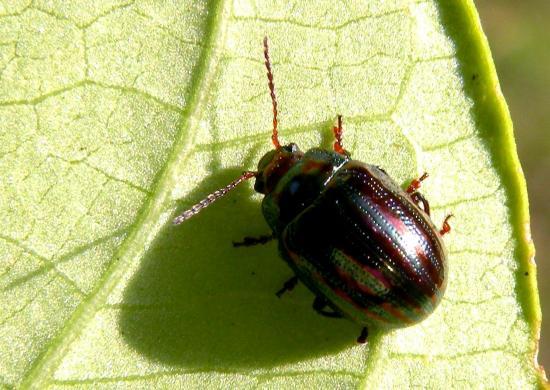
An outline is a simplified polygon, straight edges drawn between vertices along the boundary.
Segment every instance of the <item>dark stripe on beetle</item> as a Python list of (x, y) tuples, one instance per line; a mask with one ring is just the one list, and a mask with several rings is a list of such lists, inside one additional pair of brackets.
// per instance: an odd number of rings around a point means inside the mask
[[(292, 236), (292, 229), (287, 229), (283, 241), (287, 255), (285, 258), (291, 260), (298, 272), (305, 277), (304, 283), (308, 284), (308, 280), (315, 279), (313, 282), (312, 290), (321, 292), (319, 289), (323, 286), (330, 291), (334, 299), (340, 299), (348, 304), (352, 305), (357, 311), (377, 322), (381, 322), (385, 324), (398, 323), (397, 319), (392, 315), (381, 310), (380, 304), (383, 303), (378, 297), (376, 302), (364, 303), (365, 299), (358, 299), (355, 292), (349, 290), (346, 285), (336, 278), (333, 269), (320, 266), (321, 263), (329, 264), (331, 261), (317, 262), (313, 262), (308, 259), (314, 258), (319, 259), (319, 253), (313, 254), (305, 252), (302, 246), (298, 246), (300, 249), (300, 253), (295, 252), (291, 247), (292, 241), (289, 236)], [(351, 317), (358, 317), (341, 307), (337, 302), (332, 302)], [(386, 314), (387, 318), (380, 316), (371, 310), (382, 311), (380, 314)]]
[[(434, 292), (434, 288), (437, 290), (431, 281), (424, 281), (424, 285), (423, 292), (418, 290), (418, 280), (413, 280), (414, 272), (409, 265), (409, 272), (402, 272), (401, 263), (404, 262), (408, 265), (407, 259), (403, 260), (402, 258), (396, 257), (393, 248), (390, 249), (377, 247), (369, 250), (374, 256), (380, 256), (383, 262), (392, 268), (387, 272), (393, 280), (394, 286), (392, 293), (396, 295), (395, 301), (402, 305), (408, 306), (416, 313), (410, 317), (424, 316), (433, 310), (433, 304), (430, 299)], [(378, 246), (380, 237), (365, 236), (366, 232), (359, 229), (360, 236), (353, 240), (348, 240), (348, 243), (360, 241), (367, 246), (372, 244)], [(347, 208), (340, 202), (338, 209), (339, 209), (341, 218), (349, 218), (349, 215), (362, 215), (362, 210), (355, 210)], [(351, 208), (358, 206), (353, 200), (355, 198), (353, 194), (348, 193), (338, 197), (338, 199), (351, 200)], [(359, 225), (351, 220), (349, 220), (346, 226), (351, 227)], [(345, 187), (341, 181), (336, 187), (341, 189)], [(360, 253), (356, 258), (365, 258)], [(365, 227), (364, 223), (359, 226)], [(398, 262), (393, 261), (397, 258)], [(391, 252), (391, 256), (387, 255)], [(389, 297), (386, 298), (393, 300)]]
[[(352, 291), (360, 291), (365, 294), (369, 296), (376, 296), (381, 297), (372, 290), (367, 286), (359, 282), (350, 274), (345, 271), (340, 267), (336, 267), (336, 270), (339, 276), (344, 280), (346, 287), (351, 288)], [(377, 306), (384, 310), (389, 314), (398, 319), (404, 323), (413, 323), (415, 319), (411, 319), (409, 315), (403, 311), (403, 307), (397, 307), (388, 302), (380, 302)], [(370, 307), (365, 307), (361, 305), (356, 305), (359, 307), (365, 312), (369, 313)], [(371, 272), (366, 270), (369, 274)]]
[[(370, 219), (369, 223), (379, 224), (381, 243), (386, 243), (385, 248), (388, 252), (398, 256), (401, 260), (402, 266), (408, 267), (410, 272), (422, 275), (422, 279), (433, 287), (440, 288), (443, 280), (441, 273), (442, 269), (441, 256), (435, 255), (433, 248), (441, 252), (441, 248), (437, 239), (432, 233), (434, 229), (429, 226), (419, 210), (412, 203), (411, 199), (405, 199), (397, 193), (386, 182), (384, 185), (361, 166), (349, 168), (345, 166), (345, 175), (339, 175), (341, 186), (345, 182), (349, 197), (354, 201), (358, 198), (362, 200), (361, 204), (356, 204)], [(423, 230), (418, 229), (419, 224)], [(409, 268), (414, 267), (414, 272)]]
[[(414, 300), (414, 295), (409, 292), (401, 298), (397, 293), (397, 288), (396, 281), (387, 279), (381, 270), (371, 265), (367, 265), (357, 260), (355, 257), (340, 251), (346, 258), (348, 264), (354, 264), (365, 273), (354, 279), (349, 273), (347, 276), (347, 285), (353, 289), (356, 287), (369, 295), (376, 295), (386, 301), (391, 302), (396, 311), (399, 306), (403, 312), (398, 315), (403, 316), (414, 320), (425, 316), (427, 313), (423, 307), (425, 298), (423, 295)], [(361, 289), (361, 284), (356, 279), (364, 279), (364, 277), (374, 279), (384, 286), (383, 291), (370, 293)], [(341, 267), (337, 267), (337, 270), (341, 270)], [(405, 300), (406, 305), (403, 305)]]
[[(348, 215), (354, 215), (366, 220), (361, 223), (360, 226), (368, 226), (372, 229), (358, 231), (358, 232), (366, 246), (372, 246), (371, 251), (373, 255), (381, 259), (386, 265), (386, 270), (392, 275), (400, 275), (402, 279), (407, 280), (415, 279), (417, 288), (421, 289), (424, 294), (432, 294), (435, 287), (433, 283), (427, 275), (422, 275), (399, 246), (397, 240), (393, 237), (387, 234), (385, 226), (386, 222), (376, 222), (376, 217), (372, 216), (373, 212), (369, 206), (363, 206), (350, 194), (346, 194), (345, 198), (349, 199), (349, 204), (340, 206), (340, 212), (342, 217), (346, 219)], [(354, 211), (353, 208), (360, 208)], [(352, 226), (357, 224), (351, 224)]]
[[(438, 288), (434, 285), (432, 281), (426, 278), (422, 279), (418, 279), (418, 274), (411, 265), (407, 258), (401, 253), (400, 257), (390, 251), (386, 245), (385, 249), (382, 245), (375, 253), (379, 252), (382, 260), (386, 265), (384, 269), (387, 274), (391, 275), (393, 282), (393, 287), (392, 291), (395, 295), (400, 296), (398, 300), (404, 304), (408, 302), (412, 310), (422, 307), (421, 311), (425, 314), (432, 311), (433, 305), (426, 306), (426, 299), (434, 295)], [(367, 237), (366, 242), (375, 242), (378, 244), (381, 242), (379, 237)], [(394, 247), (389, 249), (396, 249)]]
[[(329, 287), (334, 290), (344, 290), (346, 294), (359, 310), (366, 312), (373, 310), (383, 310), (380, 305), (385, 302), (390, 302), (396, 307), (402, 307), (412, 321), (417, 321), (431, 312), (431, 308), (426, 308), (426, 295), (417, 289), (409, 282), (406, 273), (399, 276), (399, 267), (388, 271), (385, 266), (390, 260), (380, 261), (377, 256), (388, 256), (374, 246), (372, 239), (355, 235), (351, 241), (349, 235), (354, 229), (349, 230), (352, 223), (345, 214), (342, 216), (338, 215), (342, 210), (332, 208), (324, 209), (314, 207), (304, 212), (300, 218), (287, 227), (285, 240), (288, 249), (297, 253), (301, 257), (307, 259), (307, 264), (313, 266), (321, 274)], [(373, 267), (381, 269), (383, 273), (391, 282), (392, 286), (391, 293), (382, 297), (363, 294), (344, 283), (336, 276), (333, 262), (326, 250), (333, 245), (355, 246), (359, 242), (363, 249), (355, 250), (353, 256), (357, 258), (365, 258), (369, 256), (373, 259)], [(401, 322), (388, 312), (391, 322), (397, 324)], [(332, 221), (326, 221), (331, 215), (339, 217)], [(298, 238), (299, 242), (293, 242), (292, 238)], [(405, 284), (404, 288), (398, 287)], [(324, 244), (319, 247), (318, 243)]]
[[(408, 318), (407, 323), (418, 321), (433, 310), (424, 310), (425, 302), (425, 296), (410, 289), (414, 286), (408, 286), (403, 289), (398, 289), (396, 285), (402, 281), (392, 281), (393, 285), (387, 294), (380, 296), (365, 294), (358, 290), (354, 284), (350, 284), (337, 277), (338, 275), (335, 265), (331, 260), (329, 253), (309, 253), (302, 248), (310, 247), (310, 245), (295, 245), (300, 248), (300, 256), (289, 249), (292, 254), (292, 260), (297, 263), (297, 267), (313, 267), (316, 273), (322, 276), (323, 285), (329, 287), (335, 295), (349, 303), (365, 314), (369, 315), (371, 311), (375, 311), (385, 313), (387, 319), (383, 322), (397, 324), (402, 323), (404, 318)], [(408, 292), (402, 296), (394, 294), (399, 291)], [(318, 261), (308, 261), (304, 259), (314, 259)], [(392, 306), (383, 306), (385, 303)], [(396, 314), (397, 308), (401, 310)], [(299, 229), (303, 233), (303, 227)], [(391, 307), (392, 311), (386, 310)], [(412, 299), (417, 296), (416, 300)]]
[[(286, 242), (288, 250), (293, 250), (294, 260), (300, 258), (302, 263), (294, 266), (313, 268), (322, 277), (322, 281), (310, 281), (324, 288), (328, 287), (341, 299), (347, 302), (352, 301), (354, 306), (365, 312), (373, 311), (386, 313), (389, 321), (398, 324), (403, 322), (392, 311), (399, 307), (399, 317), (403, 315), (416, 322), (431, 312), (440, 299), (441, 292), (436, 281), (441, 280), (444, 270), (438, 262), (441, 249), (436, 237), (434, 244), (421, 234), (429, 225), (420, 217), (411, 200), (402, 199), (403, 195), (394, 190), (395, 184), (385, 184), (387, 191), (375, 178), (369, 179), (368, 171), (363, 165), (347, 171), (347, 163), (335, 176), (318, 199), (286, 228), (293, 228), (292, 240)], [(380, 271), (391, 284), (390, 292), (383, 296), (373, 296), (362, 291), (339, 274), (330, 255), (331, 248), (346, 248), (346, 256)], [(404, 235), (403, 231), (419, 234), (422, 238), (409, 244), (408, 252), (401, 247), (399, 239)], [(396, 216), (400, 219), (395, 226), (389, 225)], [(419, 281), (418, 267), (425, 274)], [(370, 181), (370, 189), (364, 186)], [(377, 201), (369, 201), (368, 196)], [(433, 269), (427, 268), (434, 263)], [(359, 313), (347, 313), (351, 316)], [(436, 277), (432, 279), (435, 270)]]

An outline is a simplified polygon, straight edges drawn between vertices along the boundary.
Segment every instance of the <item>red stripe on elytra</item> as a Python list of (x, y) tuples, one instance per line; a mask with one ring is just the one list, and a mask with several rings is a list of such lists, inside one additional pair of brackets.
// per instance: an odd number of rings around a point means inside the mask
[(390, 314), (395, 317), (406, 323), (413, 323), (414, 321), (412, 320), (403, 313), (396, 308), (390, 303), (385, 302), (387, 303), (383, 303), (379, 306), (383, 309)]
[(341, 267), (335, 266), (335, 269), (338, 275), (342, 278), (345, 283), (353, 289), (356, 289), (365, 293), (372, 296), (377, 296), (377, 294), (370, 288), (366, 285), (356, 280), (351, 274), (347, 272)]
[[(315, 279), (319, 281), (319, 285), (324, 285), (328, 287), (339, 297), (345, 301), (351, 304), (368, 317), (374, 320), (379, 322), (388, 323), (388, 320), (374, 313), (369, 311), (370, 307), (365, 308), (361, 306), (357, 303), (344, 291), (336, 287), (331, 287), (327, 282), (325, 278), (318, 272), (311, 272), (310, 276)], [(295, 264), (306, 262), (301, 257), (294, 252), (286, 248), (291, 258)]]
[(335, 288), (331, 288), (334, 293), (339, 297), (351, 304), (368, 317), (379, 322), (388, 323), (388, 319), (382, 317), (370, 311), (373, 308), (369, 306), (367, 307), (362, 307), (357, 303), (344, 291), (336, 287)]
[(372, 275), (387, 289), (391, 289), (391, 283), (386, 279), (381, 270), (369, 266), (369, 265), (362, 263), (354, 257), (345, 253), (342, 249), (338, 249), (346, 258), (364, 271)]
[[(392, 228), (396, 230), (400, 240), (395, 240), (381, 229), (373, 229), (372, 233), (376, 241), (383, 249), (384, 253), (390, 254), (393, 259), (397, 261), (400, 268), (405, 271), (409, 279), (417, 279), (420, 275), (418, 270), (407, 256), (409, 253), (401, 240), (405, 237), (410, 234), (413, 238), (418, 236), (412, 233), (404, 223), (402, 217), (398, 218), (381, 204), (376, 203), (376, 209)], [(419, 265), (419, 269), (423, 270), (427, 268), (428, 272), (422, 278), (422, 282), (417, 285), (427, 294), (431, 294), (436, 281), (439, 278), (434, 278), (434, 268), (430, 261)], [(367, 219), (365, 225), (368, 226), (375, 224), (373, 216), (365, 212), (362, 217)], [(413, 244), (415, 258), (422, 262), (421, 258), (416, 257), (416, 251), (422, 248), (416, 240)], [(400, 249), (395, 248), (396, 243)], [(369, 201), (374, 202), (371, 198)]]
[[(381, 181), (371, 174), (364, 172), (361, 166), (349, 168), (352, 179), (350, 184), (355, 188), (361, 188), (360, 193), (367, 196), (366, 201), (374, 206), (391, 227), (395, 229), (399, 237), (403, 237), (409, 234), (414, 237), (418, 238), (420, 236), (427, 246), (437, 248), (438, 244), (429, 233), (429, 226), (422, 216), (420, 211), (412, 207), (391, 207), (388, 205), (391, 204), (396, 206), (411, 203), (410, 198), (406, 202), (396, 193), (382, 183)], [(427, 274), (431, 280), (425, 283), (438, 284), (441, 279), (439, 275), (440, 271), (432, 261), (428, 257), (422, 242), (417, 240), (413, 243), (415, 256), (421, 263), (421, 267), (427, 270)], [(387, 237), (381, 237), (380, 243), (384, 243), (386, 253), (394, 253), (399, 255), (403, 267), (413, 274), (418, 274), (410, 265), (410, 261), (405, 257), (408, 253), (398, 254), (392, 244), (392, 240)], [(419, 221), (423, 221), (424, 228), (419, 231), (413, 231), (403, 222), (407, 219), (416, 223), (413, 224), (417, 227)], [(375, 228), (372, 232), (376, 235), (381, 234)], [(367, 225), (371, 225), (372, 217), (370, 217)], [(369, 179), (365, 181), (365, 176)]]
[[(375, 292), (365, 285), (356, 280), (346, 271), (339, 267), (335, 267), (338, 274), (344, 281), (348, 285), (350, 286), (352, 290), (359, 290), (369, 295), (374, 296), (378, 296)], [(412, 323), (413, 321), (408, 317), (404, 314), (395, 308), (391, 303), (385, 302), (378, 306), (394, 317), (397, 318), (406, 323)], [(368, 313), (369, 307), (366, 308), (358, 306), (362, 311)]]
[[(424, 317), (426, 314), (425, 310), (420, 306), (416, 300), (412, 299), (412, 296), (390, 284), (390, 283), (385, 277), (382, 271), (359, 262), (356, 258), (346, 253), (340, 248), (339, 250), (346, 258), (348, 260), (359, 267), (366, 272), (368, 272), (378, 280), (388, 291), (406, 304), (409, 310), (411, 310), (419, 316)], [(359, 287), (363, 285), (355, 280), (349, 281), (351, 277), (349, 275), (340, 275), (346, 279), (347, 284)], [(346, 272), (337, 267), (337, 271)]]
[[(416, 237), (414, 244), (414, 253), (424, 269), (425, 269), (433, 284), (439, 286), (442, 280), (440, 267), (438, 267), (438, 261), (436, 253), (431, 253), (435, 261), (429, 258), (429, 253), (425, 250), (428, 248), (439, 248), (438, 243), (430, 233), (429, 226), (425, 223), (418, 223), (419, 219), (421, 220), (420, 212), (413, 208), (401, 208), (402, 215), (394, 215), (391, 209), (380, 210), (388, 221), (391, 221), (391, 225), (395, 228), (400, 237), (404, 237), (409, 234), (412, 237)], [(401, 204), (407, 204), (400, 199), (397, 195), (392, 194), (393, 199)], [(413, 221), (413, 229), (404, 222), (405, 220)]]

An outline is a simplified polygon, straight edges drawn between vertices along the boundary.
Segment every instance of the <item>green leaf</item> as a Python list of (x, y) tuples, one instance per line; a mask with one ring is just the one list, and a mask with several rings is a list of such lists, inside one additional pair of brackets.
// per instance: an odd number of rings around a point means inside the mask
[[(6, 387), (272, 387), (367, 387), (371, 388), (450, 387), (526, 388), (543, 384), (543, 374), (535, 359), (540, 321), (525, 185), (515, 150), (511, 123), (472, 1), (289, 2), (285, 4), (247, 0), (196, 2), (117, 0), (97, 2), (49, 0), (8, 0), (0, 3), (0, 224), (0, 383)], [(372, 332), (368, 345), (355, 345), (358, 325), (319, 317), (310, 308), (313, 296), (302, 286), (278, 300), (273, 294), (292, 273), (278, 257), (275, 243), (253, 248), (232, 248), (232, 240), (270, 232), (259, 210), (260, 197), (246, 184), (178, 228), (170, 224), (172, 216), (235, 178), (243, 169), (251, 169), (270, 147), (271, 110), (260, 43), (266, 33), (270, 38), (283, 141), (295, 141), (304, 149), (319, 145), (331, 148), (331, 127), (338, 112), (344, 116), (344, 146), (358, 159), (382, 166), (403, 185), (423, 171), (431, 173), (422, 190), (431, 202), (435, 224), (452, 211), (453, 232), (444, 238), (449, 248), (450, 282), (443, 303), (430, 318), (416, 326), (384, 334)]]

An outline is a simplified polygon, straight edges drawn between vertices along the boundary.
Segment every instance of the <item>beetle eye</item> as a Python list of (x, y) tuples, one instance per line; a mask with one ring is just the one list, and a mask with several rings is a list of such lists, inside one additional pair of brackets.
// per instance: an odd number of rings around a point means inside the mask
[(300, 150), (297, 144), (293, 143), (289, 143), (289, 144), (282, 147), (286, 152), (295, 153), (300, 151)]

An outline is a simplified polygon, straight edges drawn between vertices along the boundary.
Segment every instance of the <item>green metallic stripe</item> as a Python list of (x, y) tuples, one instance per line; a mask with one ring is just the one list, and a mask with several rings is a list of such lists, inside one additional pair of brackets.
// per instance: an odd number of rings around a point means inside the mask
[[(373, 325), (380, 327), (393, 327), (398, 326), (403, 322), (397, 317), (392, 315), (381, 307), (376, 305), (370, 306), (366, 309), (361, 307), (349, 297), (347, 299), (338, 294), (328, 283), (325, 277), (308, 260), (292, 251), (286, 247), (288, 256), (292, 262), (297, 273), (302, 276), (301, 280), (313, 291), (317, 291), (331, 302), (343, 312), (348, 317), (359, 323)], [(345, 291), (340, 290), (343, 294)]]
[[(372, 237), (366, 236), (367, 232), (361, 229), (361, 225), (356, 224), (348, 215), (357, 215), (358, 211), (355, 214), (348, 209), (340, 209), (340, 217), (347, 219), (347, 224), (350, 228), (349, 236), (353, 234), (356, 238), (348, 240), (348, 245), (352, 246), (356, 243), (362, 243), (362, 253), (364, 253), (364, 258), (377, 258), (379, 262), (386, 269), (380, 269), (388, 279), (392, 287), (391, 292), (383, 298), (395, 308), (399, 308), (400, 314), (405, 316), (412, 322), (417, 322), (424, 318), (433, 311), (434, 305), (426, 294), (417, 289), (400, 267), (400, 263), (396, 263), (384, 250), (377, 246), (377, 249), (370, 248), (369, 243), (377, 245), (375, 241)], [(347, 199), (352, 199), (353, 205), (360, 207), (354, 199), (361, 198), (350, 194), (346, 194)], [(371, 260), (374, 266), (375, 261)], [(410, 301), (414, 300), (414, 304)]]
[(335, 248), (332, 252), (331, 257), (335, 265), (353, 278), (354, 281), (368, 289), (370, 295), (381, 296), (390, 293), (390, 286), (388, 281), (383, 276), (380, 271), (378, 276), (372, 271), (376, 271), (367, 265), (362, 265), (357, 260), (340, 250)]
[[(384, 237), (385, 241), (392, 246), (387, 249), (380, 249), (383, 253), (387, 254), (386, 259), (394, 271), (402, 275), (403, 280), (410, 280), (409, 274), (421, 277), (422, 283), (416, 285), (424, 290), (423, 295), (432, 296), (438, 288), (431, 275), (426, 272), (427, 267), (434, 267), (434, 262), (429, 261), (423, 262), (421, 257), (416, 254), (420, 248), (424, 253), (433, 251), (429, 241), (411, 240), (416, 237), (424, 238), (423, 232), (417, 233), (408, 231), (402, 221), (406, 214), (389, 220), (378, 208), (389, 207), (385, 202), (393, 201), (396, 214), (405, 212), (409, 209), (402, 207), (403, 203), (394, 197), (390, 197), (391, 193), (385, 190), (377, 180), (365, 173), (354, 170), (345, 172), (359, 179), (364, 184), (370, 186), (373, 195), (384, 201), (380, 205), (361, 194), (368, 193), (366, 190), (362, 191), (356, 187), (354, 182), (342, 181), (339, 185), (344, 193), (343, 199), (353, 202), (350, 209), (345, 212), (350, 215), (361, 215), (364, 221), (362, 225), (372, 227), (373, 231)], [(406, 236), (395, 227), (400, 223), (407, 232)], [(407, 219), (411, 218), (413, 225), (416, 220), (415, 216), (409, 214)], [(379, 237), (370, 241), (380, 241)], [(414, 243), (414, 248), (409, 246)], [(435, 264), (439, 264), (437, 258)], [(395, 256), (389, 252), (394, 252)]]
[[(336, 266), (340, 269), (340, 277), (346, 278), (345, 283), (350, 289), (355, 290), (357, 284), (360, 289), (362, 285), (368, 288), (371, 292), (361, 291), (372, 297), (379, 298), (385, 302), (378, 304), (369, 304), (365, 310), (371, 310), (373, 306), (377, 306), (392, 316), (405, 323), (413, 323), (425, 317), (426, 312), (419, 307), (412, 307), (409, 305), (404, 305), (402, 301), (394, 292), (390, 282), (384, 277), (381, 271), (372, 267), (362, 264), (352, 257), (337, 249), (334, 249), (332, 256)], [(353, 281), (351, 284), (349, 280)]]

